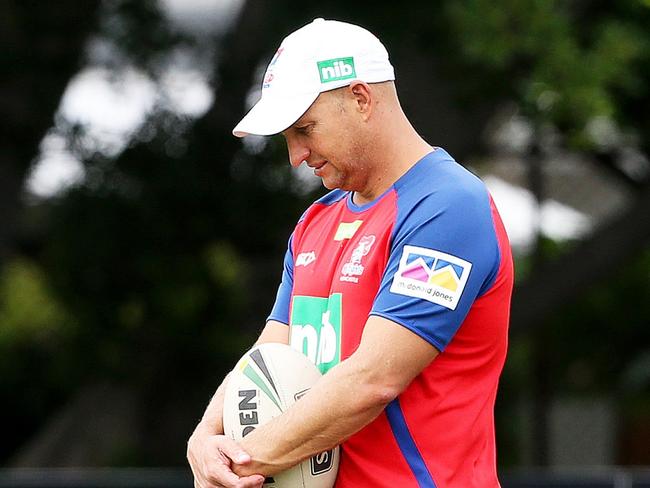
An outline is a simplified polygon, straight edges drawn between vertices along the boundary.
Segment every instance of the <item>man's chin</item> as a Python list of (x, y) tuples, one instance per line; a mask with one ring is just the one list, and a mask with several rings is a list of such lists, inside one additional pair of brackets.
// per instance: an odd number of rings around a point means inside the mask
[(323, 186), (327, 189), (330, 190), (338, 189), (346, 191), (348, 189), (343, 186), (345, 186), (342, 182), (338, 181), (333, 181), (329, 179), (323, 178), (321, 178)]
[(329, 190), (339, 189), (342, 190), (347, 190), (345, 178), (337, 172), (327, 172), (324, 174), (318, 175), (321, 179), (323, 186)]
[(325, 180), (327, 179), (322, 178), (321, 180), (324, 187), (329, 190), (333, 190), (337, 188), (337, 186), (332, 182)]

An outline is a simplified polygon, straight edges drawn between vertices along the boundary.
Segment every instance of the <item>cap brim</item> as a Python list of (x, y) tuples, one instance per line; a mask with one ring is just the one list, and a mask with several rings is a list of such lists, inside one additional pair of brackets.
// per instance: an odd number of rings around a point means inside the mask
[(293, 94), (289, 97), (285, 98), (271, 95), (263, 96), (237, 125), (233, 130), (233, 134), (237, 137), (243, 137), (250, 134), (257, 135), (272, 135), (282, 132), (298, 120), (309, 108), (318, 97), (319, 93), (304, 93), (302, 94)]

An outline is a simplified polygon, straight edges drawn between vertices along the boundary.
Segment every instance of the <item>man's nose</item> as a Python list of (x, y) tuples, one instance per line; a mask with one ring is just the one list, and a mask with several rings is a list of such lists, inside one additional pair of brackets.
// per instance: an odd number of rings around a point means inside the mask
[(289, 153), (290, 164), (294, 167), (298, 167), (303, 161), (307, 160), (310, 155), (310, 151), (305, 145), (297, 143), (296, 141), (287, 140), (288, 149)]

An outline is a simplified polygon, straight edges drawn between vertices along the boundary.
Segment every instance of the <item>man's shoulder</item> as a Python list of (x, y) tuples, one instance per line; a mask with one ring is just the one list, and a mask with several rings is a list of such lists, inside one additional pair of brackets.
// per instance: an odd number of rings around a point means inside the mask
[(422, 204), (426, 207), (431, 206), (437, 207), (443, 204), (452, 204), (464, 207), (473, 207), (478, 203), (489, 206), (488, 192), (483, 182), (470, 171), (461, 165), (443, 149), (438, 148), (426, 156), (415, 165), (396, 183), (395, 187), (398, 197), (403, 203)]

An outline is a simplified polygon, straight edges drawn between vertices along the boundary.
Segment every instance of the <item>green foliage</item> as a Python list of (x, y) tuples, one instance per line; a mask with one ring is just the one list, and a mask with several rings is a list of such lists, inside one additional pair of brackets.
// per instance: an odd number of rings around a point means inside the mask
[(0, 350), (8, 351), (18, 343), (32, 343), (47, 344), (72, 333), (73, 329), (70, 319), (63, 307), (49, 289), (46, 277), (41, 268), (35, 263), (23, 258), (18, 258), (6, 264), (3, 268), (0, 277)]
[(76, 365), (70, 364), (61, 353), (69, 348), (73, 337), (78, 331), (78, 323), (58, 298), (43, 268), (33, 261), (25, 258), (15, 258), (3, 265), (0, 275), (0, 376), (1, 380), (0, 401), (10, 420), (5, 427), (3, 436), (5, 440), (0, 448), (0, 456), (6, 455), (12, 447), (12, 439), (16, 436), (23, 439), (30, 434), (38, 424), (38, 419), (46, 418), (51, 412), (51, 408), (61, 401), (71, 384), (68, 375)]
[(517, 100), (527, 115), (540, 122), (550, 122), (566, 131), (574, 144), (582, 145), (590, 143), (584, 131), (589, 120), (599, 116), (614, 117), (624, 124), (634, 123), (639, 115), (623, 112), (622, 99), (640, 99), (647, 94), (647, 88), (650, 35), (647, 26), (650, 21), (650, 9), (640, 1), (612, 2), (606, 4), (594, 2), (566, 2), (542, 0), (466, 0), (447, 2), (446, 9), (460, 54), (460, 63), (476, 71), (478, 78), (488, 77), (508, 96)]
[[(536, 381), (533, 362), (539, 345), (535, 341), (543, 341), (542, 347), (548, 348), (546, 373), (552, 384), (548, 393), (553, 397), (570, 396), (614, 398), (623, 423), (646, 422), (650, 395), (650, 303), (647, 299), (650, 294), (650, 247), (643, 254), (612, 275), (605, 281), (586, 290), (582, 298), (566, 306), (544, 325), (544, 329), (531, 334), (515, 336), (510, 340), (507, 361), (501, 378), (497, 408), (497, 420), (500, 464), (507, 466), (522, 464), (521, 453), (517, 447), (521, 441), (522, 406), (534, 398)], [(550, 259), (566, 251), (572, 244), (560, 244), (544, 239), (541, 244), (543, 255)], [(528, 268), (526, 274), (531, 273), (531, 257), (519, 257), (516, 268)]]
[(650, 394), (650, 377), (646, 374), (644, 386), (644, 378), (635, 372), (650, 352), (650, 303), (647, 299), (650, 294), (650, 249), (638, 259), (604, 283), (594, 287), (578, 302), (565, 309), (549, 326), (550, 341), (554, 346), (552, 377), (556, 378), (556, 386), (560, 391), (597, 392), (618, 391), (622, 393), (635, 389)]

